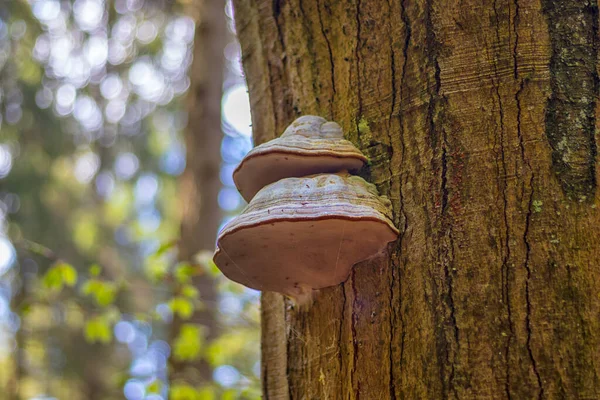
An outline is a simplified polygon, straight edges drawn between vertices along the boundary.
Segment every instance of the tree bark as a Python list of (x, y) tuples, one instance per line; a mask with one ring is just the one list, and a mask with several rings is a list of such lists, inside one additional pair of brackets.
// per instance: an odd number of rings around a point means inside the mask
[(322, 291), (309, 311), (296, 310), (275, 294), (263, 293), (263, 379), (265, 398), (331, 399), (554, 398), (600, 398), (600, 197), (595, 183), (598, 175), (596, 125), (598, 82), (598, 3), (580, 0), (403, 0), (398, 2), (366, 0), (233, 0), (250, 96), (256, 143), (275, 138), (298, 115), (315, 114), (338, 121), (371, 161), (365, 176), (393, 201), (395, 224), (402, 230), (387, 259), (368, 261), (356, 266), (345, 284)]
[[(186, 167), (180, 181), (182, 214), (181, 237), (178, 246), (180, 260), (184, 262), (193, 262), (194, 257), (200, 250), (213, 251), (218, 230), (222, 215), (218, 202), (218, 195), (221, 185), (219, 174), (221, 161), (220, 152), (222, 138), (221, 123), (221, 103), (223, 79), (225, 68), (224, 49), (228, 39), (225, 15), (225, 1), (196, 0), (187, 10), (197, 22), (195, 35), (192, 64), (190, 70), (191, 83), (188, 98), (188, 124), (185, 132), (186, 148)], [(176, 317), (172, 325), (172, 337), (177, 337), (182, 323), (189, 322), (203, 325), (206, 335), (205, 340), (210, 341), (219, 335), (216, 306), (217, 300), (216, 282), (207, 274), (193, 278), (193, 285), (199, 290), (202, 307), (196, 310), (189, 321), (183, 321)], [(192, 363), (172, 361), (170, 378), (175, 381), (180, 380), (189, 383), (207, 383), (212, 381), (212, 368), (205, 359)]]

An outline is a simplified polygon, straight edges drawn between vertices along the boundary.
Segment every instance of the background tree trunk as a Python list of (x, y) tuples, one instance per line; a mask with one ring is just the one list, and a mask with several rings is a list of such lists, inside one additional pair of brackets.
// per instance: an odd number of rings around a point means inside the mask
[[(194, 256), (202, 250), (213, 251), (218, 230), (222, 215), (218, 202), (218, 195), (221, 185), (219, 175), (221, 160), (220, 151), (222, 138), (221, 121), (221, 103), (223, 79), (225, 68), (224, 49), (228, 39), (225, 15), (225, 1), (195, 0), (187, 11), (197, 21), (194, 41), (193, 60), (190, 70), (191, 83), (188, 95), (188, 124), (185, 132), (186, 148), (186, 167), (180, 181), (182, 214), (181, 237), (178, 246), (180, 260), (184, 262), (193, 262)], [(219, 326), (217, 318), (217, 295), (216, 282), (207, 274), (194, 277), (193, 284), (199, 290), (202, 307), (196, 310), (190, 320), (182, 321), (177, 317), (171, 326), (172, 338), (176, 337), (183, 322), (203, 325), (206, 335), (205, 340), (210, 341), (219, 336)], [(170, 375), (173, 381), (181, 380), (188, 383), (207, 383), (212, 381), (212, 369), (205, 359), (192, 363), (172, 361)]]
[(371, 165), (365, 176), (393, 201), (395, 222), (402, 232), (388, 259), (366, 262), (355, 268), (346, 284), (323, 290), (307, 312), (294, 309), (276, 294), (263, 294), (263, 379), (266, 398), (438, 399), (445, 398), (600, 398), (600, 219), (595, 136), (598, 83), (598, 8), (596, 2), (573, 0), (407, 0), (399, 1), (267, 0), (234, 0), (237, 26), (249, 88), (256, 143), (277, 137), (297, 115), (314, 114), (337, 120), (345, 129), (348, 137), (370, 157)]

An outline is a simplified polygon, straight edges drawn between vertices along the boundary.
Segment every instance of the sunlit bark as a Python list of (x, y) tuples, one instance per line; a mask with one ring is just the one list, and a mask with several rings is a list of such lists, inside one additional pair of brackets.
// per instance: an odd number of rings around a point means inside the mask
[(275, 294), (263, 294), (263, 381), (266, 398), (374, 399), (509, 398), (596, 398), (600, 396), (600, 232), (596, 124), (598, 84), (598, 10), (596, 2), (571, 0), (449, 1), (434, 0), (370, 1), (293, 0), (289, 1), (235, 0), (236, 19), (250, 95), (256, 143), (278, 136), (295, 117), (311, 113), (333, 119), (344, 127), (348, 136), (372, 161), (364, 175), (392, 200), (400, 237), (387, 260), (366, 262), (356, 267), (345, 285), (323, 290), (309, 311), (296, 310)]

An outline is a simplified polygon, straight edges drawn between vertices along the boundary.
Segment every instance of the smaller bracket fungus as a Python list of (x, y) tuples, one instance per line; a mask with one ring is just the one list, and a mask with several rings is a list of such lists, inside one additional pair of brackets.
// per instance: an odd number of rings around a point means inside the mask
[(391, 203), (386, 197), (378, 195), (376, 187), (357, 176), (343, 172), (336, 174), (320, 174), (307, 177), (282, 179), (261, 189), (242, 213), (223, 228), (218, 239), (218, 247), (213, 261), (228, 278), (254, 289), (280, 292), (301, 301), (315, 289), (336, 285), (346, 280), (353, 265), (375, 255), (397, 238), (398, 231), (391, 221)]
[(269, 184), (284, 178), (305, 176), (320, 173), (331, 173), (340, 172), (345, 170), (353, 172), (360, 170), (367, 160), (366, 156), (349, 141), (344, 139), (342, 128), (335, 122), (327, 120), (321, 117), (307, 115), (300, 117), (291, 124), (279, 138), (274, 139), (259, 146), (250, 151), (233, 173), (233, 178), (236, 185), (243, 198), (249, 202), (260, 189)]

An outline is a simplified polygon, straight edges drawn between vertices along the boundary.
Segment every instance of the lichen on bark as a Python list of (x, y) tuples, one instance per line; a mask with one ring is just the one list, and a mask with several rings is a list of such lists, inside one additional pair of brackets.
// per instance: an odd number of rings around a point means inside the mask
[(569, 0), (543, 0), (543, 11), (547, 18), (552, 52), (550, 63), (550, 74), (551, 95), (547, 102), (546, 115), (546, 134), (552, 149), (552, 159), (555, 172), (565, 193), (570, 199), (582, 201), (592, 199), (597, 186), (595, 169), (597, 152), (595, 139), (596, 107), (599, 84), (599, 79), (596, 67), (598, 54), (598, 7), (595, 1)]

